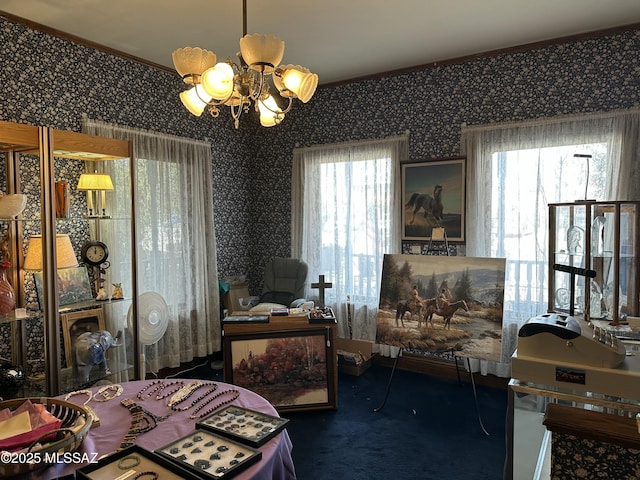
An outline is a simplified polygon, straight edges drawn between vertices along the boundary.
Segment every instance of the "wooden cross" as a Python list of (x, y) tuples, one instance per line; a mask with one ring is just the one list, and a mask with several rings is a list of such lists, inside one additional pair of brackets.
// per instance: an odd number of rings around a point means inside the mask
[(325, 289), (332, 288), (332, 282), (325, 282), (325, 275), (319, 275), (319, 281), (311, 284), (311, 288), (319, 288), (319, 300), (321, 308), (325, 307)]

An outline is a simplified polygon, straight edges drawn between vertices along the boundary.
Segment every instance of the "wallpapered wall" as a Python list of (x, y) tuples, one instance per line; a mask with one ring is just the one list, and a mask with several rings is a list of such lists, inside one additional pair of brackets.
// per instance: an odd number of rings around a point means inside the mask
[(518, 120), (572, 113), (615, 110), (637, 106), (640, 102), (638, 81), (640, 69), (640, 29), (538, 49), (506, 54), (376, 79), (319, 89), (308, 105), (298, 102), (281, 125), (267, 129), (259, 127), (255, 112), (243, 117), (239, 130), (235, 130), (226, 111), (217, 119), (190, 116), (177, 97), (183, 86), (177, 76), (116, 57), (0, 19), (0, 119), (79, 131), (82, 113), (103, 121), (212, 141), (214, 197), (220, 278), (246, 273), (254, 293), (260, 288), (263, 266), (267, 258), (290, 255), (290, 180), (292, 151), (294, 147), (391, 136), (410, 131), (410, 160), (416, 161), (459, 154), (460, 125)]

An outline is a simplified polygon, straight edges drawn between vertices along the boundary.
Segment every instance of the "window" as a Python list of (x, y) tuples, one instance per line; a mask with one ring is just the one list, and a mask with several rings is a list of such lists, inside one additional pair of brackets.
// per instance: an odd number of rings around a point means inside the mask
[[(548, 204), (561, 201), (575, 201), (587, 197), (599, 200), (637, 200), (640, 196), (640, 169), (636, 167), (640, 141), (640, 111), (630, 111), (551, 118), (519, 123), (462, 127), (461, 151), (467, 158), (467, 237), (466, 254), (470, 256), (499, 256), (507, 259), (503, 329), (503, 353), (507, 359), (516, 348), (518, 327), (527, 319), (546, 311), (548, 227)], [(483, 367), (484, 372), (505, 376), (509, 375), (509, 362)], [(574, 154), (591, 154), (587, 176), (587, 160)], [(478, 369), (477, 362), (471, 368)]]
[[(400, 236), (399, 225), (398, 174), (400, 158), (406, 150), (406, 138), (295, 150), (293, 199), (292, 254), (306, 261), (309, 266), (308, 284), (314, 281), (322, 274), (333, 286), (325, 292), (325, 303), (333, 308), (342, 322), (339, 327), (339, 336), (373, 340), (375, 336), (375, 318), (378, 305), (382, 259), (385, 254), (399, 251)], [(353, 306), (350, 324), (346, 313), (347, 297)], [(308, 297), (316, 296), (317, 292), (310, 291)]]
[(576, 145), (496, 152), (492, 156), (491, 257), (507, 258), (507, 268), (505, 282), (505, 311), (524, 319), (540, 314), (547, 310), (548, 244), (548, 203), (571, 202), (581, 199), (605, 200), (605, 192), (607, 165), (607, 143), (594, 144)]

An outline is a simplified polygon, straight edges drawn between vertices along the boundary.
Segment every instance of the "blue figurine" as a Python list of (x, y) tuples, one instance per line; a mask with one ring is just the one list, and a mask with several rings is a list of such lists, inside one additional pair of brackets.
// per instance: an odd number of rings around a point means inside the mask
[(91, 370), (94, 365), (101, 365), (106, 375), (111, 373), (108, 367), (106, 356), (106, 351), (111, 347), (115, 347), (120, 346), (120, 331), (115, 338), (106, 330), (100, 330), (93, 332), (88, 332), (80, 334), (76, 339), (72, 352), (74, 372), (80, 373), (80, 370), (85, 381), (88, 382)]

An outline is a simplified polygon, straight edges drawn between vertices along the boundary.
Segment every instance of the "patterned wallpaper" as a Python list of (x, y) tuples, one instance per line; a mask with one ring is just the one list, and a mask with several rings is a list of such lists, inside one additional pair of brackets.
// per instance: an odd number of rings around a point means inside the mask
[(259, 290), (264, 262), (274, 256), (290, 255), (290, 180), (292, 151), (295, 147), (398, 135), (410, 130), (410, 160), (459, 155), (460, 125), (518, 120), (572, 113), (616, 110), (637, 106), (640, 102), (640, 30), (452, 64), (399, 75), (319, 89), (309, 104), (297, 103), (281, 125), (267, 129), (259, 127), (255, 113), (244, 116), (237, 131), (225, 111), (217, 120), (203, 116), (198, 120), (185, 110), (177, 97), (183, 86), (176, 76), (55, 37), (0, 19), (0, 119), (79, 131), (82, 114), (108, 122), (212, 141), (214, 202), (220, 278), (247, 274), (252, 292)]

